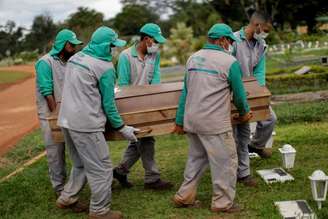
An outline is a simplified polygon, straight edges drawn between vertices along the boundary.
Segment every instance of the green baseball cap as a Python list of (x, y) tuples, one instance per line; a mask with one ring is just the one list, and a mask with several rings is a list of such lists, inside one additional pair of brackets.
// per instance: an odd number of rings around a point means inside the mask
[(50, 52), (51, 55), (59, 54), (64, 47), (67, 41), (75, 45), (78, 45), (83, 43), (83, 42), (77, 39), (76, 34), (72, 31), (68, 29), (63, 29), (57, 33), (53, 46)]
[(166, 42), (166, 40), (162, 35), (161, 29), (160, 28), (157, 24), (151, 23), (147, 23), (140, 29), (140, 33), (142, 33), (146, 34), (151, 37), (154, 38), (157, 42), (162, 44)]
[(213, 25), (208, 32), (208, 37), (213, 39), (217, 39), (223, 37), (229, 37), (231, 40), (239, 42), (240, 40), (236, 37), (234, 35), (232, 30), (230, 26), (227, 25), (222, 23), (218, 23), (218, 24)]
[(124, 40), (118, 39), (118, 34), (112, 29), (106, 26), (101, 26), (93, 33), (90, 41), (85, 48), (83, 48), (82, 52), (96, 58), (107, 61), (111, 61), (112, 60), (111, 49), (110, 50), (111, 45), (113, 45), (117, 47), (122, 47), (126, 45), (126, 41)]
[(91, 40), (92, 43), (97, 44), (108, 43), (113, 45), (117, 47), (122, 47), (126, 45), (126, 41), (124, 40), (118, 39), (118, 34), (112, 29), (108, 27), (105, 26), (101, 26), (103, 27), (99, 27), (92, 35)]

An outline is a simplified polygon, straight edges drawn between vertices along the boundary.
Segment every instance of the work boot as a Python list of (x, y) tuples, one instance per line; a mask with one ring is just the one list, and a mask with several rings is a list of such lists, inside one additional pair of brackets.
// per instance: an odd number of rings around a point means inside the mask
[(172, 199), (173, 205), (177, 208), (201, 208), (201, 202), (199, 200), (195, 200), (192, 204), (186, 204), (184, 203), (175, 196)]
[(89, 208), (89, 205), (80, 201), (77, 201), (74, 203), (66, 205), (60, 201), (58, 199), (56, 202), (56, 207), (60, 208), (61, 209), (70, 209), (75, 213), (88, 212)]
[(248, 146), (249, 153), (256, 153), (262, 158), (267, 159), (265, 158), (270, 158), (272, 155), (272, 149), (270, 148), (265, 148), (261, 149), (253, 147), (249, 145)]
[(219, 213), (234, 213), (241, 212), (242, 210), (238, 204), (234, 203), (233, 204), (230, 208), (226, 209), (214, 208), (213, 206), (211, 209), (212, 212)]
[(92, 213), (90, 213), (88, 218), (91, 219), (123, 219), (123, 214), (119, 211), (110, 211), (105, 214), (99, 215)]
[(237, 179), (237, 181), (243, 184), (248, 187), (257, 187), (257, 181), (250, 175), (248, 175), (248, 176), (240, 178)]
[(124, 188), (129, 188), (133, 187), (133, 184), (128, 181), (127, 176), (128, 175), (124, 175), (119, 173), (116, 168), (113, 171), (113, 177), (117, 180), (119, 181), (120, 185)]
[(163, 190), (167, 190), (173, 187), (173, 184), (169, 182), (161, 180), (162, 179), (158, 179), (158, 180), (152, 183), (145, 183), (144, 185), (144, 189)]

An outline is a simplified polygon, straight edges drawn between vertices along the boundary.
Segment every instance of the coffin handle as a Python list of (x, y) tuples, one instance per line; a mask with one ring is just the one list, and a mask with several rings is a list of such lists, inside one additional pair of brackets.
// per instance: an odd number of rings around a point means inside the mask
[(141, 135), (144, 134), (148, 134), (152, 132), (152, 128), (148, 127), (148, 128), (141, 129), (141, 130), (136, 132), (136, 133)]

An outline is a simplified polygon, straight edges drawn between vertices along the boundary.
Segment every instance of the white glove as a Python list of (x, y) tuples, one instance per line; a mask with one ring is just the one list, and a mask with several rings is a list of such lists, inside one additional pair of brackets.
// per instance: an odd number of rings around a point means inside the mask
[(124, 127), (119, 130), (119, 131), (123, 136), (126, 139), (132, 142), (136, 142), (138, 141), (136, 136), (135, 136), (134, 132), (140, 131), (140, 129), (134, 128), (135, 127), (125, 125)]

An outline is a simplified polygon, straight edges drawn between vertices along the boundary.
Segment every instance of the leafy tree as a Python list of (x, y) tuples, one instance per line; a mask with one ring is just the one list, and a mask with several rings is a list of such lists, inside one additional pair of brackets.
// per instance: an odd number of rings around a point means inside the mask
[(30, 33), (26, 35), (24, 44), (24, 48), (31, 51), (37, 49), (42, 53), (46, 53), (48, 46), (49, 48), (49, 42), (53, 39), (56, 34), (57, 30), (57, 26), (55, 25), (51, 16), (47, 15), (39, 15), (34, 18)]
[(177, 23), (176, 27), (171, 29), (171, 34), (168, 42), (168, 46), (170, 49), (169, 53), (177, 58), (179, 63), (184, 65), (189, 57), (193, 50), (193, 45), (192, 47), (193, 39), (193, 31), (191, 27), (187, 27), (185, 23)]
[(123, 6), (122, 12), (118, 13), (115, 18), (110, 21), (114, 28), (119, 31), (121, 35), (129, 36), (138, 34), (140, 29), (144, 24), (149, 22), (158, 23), (159, 21), (159, 16), (155, 13), (149, 8), (143, 5), (139, 5), (130, 4)]
[(104, 24), (104, 15), (100, 12), (95, 11), (97, 10), (86, 8), (88, 7), (79, 7), (77, 11), (77, 12), (71, 14), (68, 19), (64, 21), (63, 27), (66, 27), (73, 30), (82, 41), (86, 43), (90, 38), (93, 32), (100, 26)]
[(0, 30), (0, 59), (8, 55), (14, 55), (17, 53), (21, 50), (21, 44), (23, 33), (22, 34), (23, 28), (21, 27), (17, 27), (16, 29), (16, 25), (14, 21), (7, 21), (7, 22), (2, 28), (2, 30)]
[(205, 35), (210, 27), (217, 22), (221, 21), (221, 17), (212, 6), (206, 2), (201, 2), (194, 0), (178, 0), (174, 3), (176, 4), (174, 8), (174, 13), (171, 17), (173, 23), (182, 22), (186, 23), (187, 26), (191, 26), (196, 36), (200, 36)]

